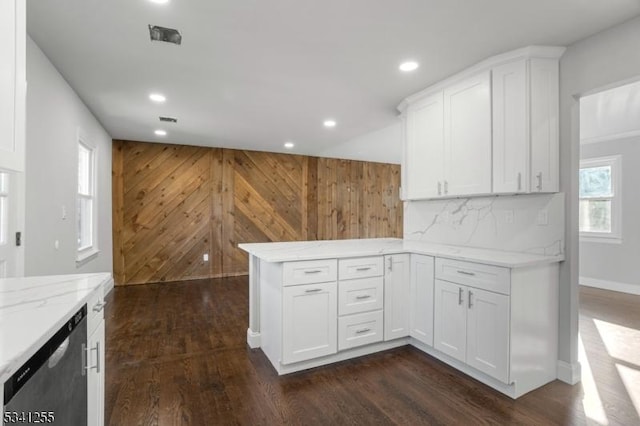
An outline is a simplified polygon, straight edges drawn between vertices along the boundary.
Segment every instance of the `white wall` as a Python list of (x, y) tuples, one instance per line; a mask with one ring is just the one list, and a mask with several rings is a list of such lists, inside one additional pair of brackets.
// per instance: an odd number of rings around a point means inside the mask
[(582, 144), (594, 143), (599, 141), (623, 138), (640, 135), (640, 81), (626, 85), (607, 90), (581, 98), (580, 103), (580, 139)]
[[(28, 37), (27, 44), (27, 83), (26, 165), (25, 246), (25, 275), (41, 275), (112, 271), (111, 198), (111, 138), (35, 43)], [(77, 185), (77, 135), (79, 127), (97, 149), (97, 163), (98, 255), (80, 265), (76, 265), (76, 214), (75, 210)], [(67, 212), (67, 219), (62, 219), (63, 205)], [(59, 250), (54, 247), (55, 240), (59, 240)]]
[(640, 294), (640, 276), (637, 269), (637, 263), (640, 258), (640, 200), (636, 186), (640, 181), (640, 136), (623, 139), (617, 139), (606, 142), (587, 144), (581, 146), (581, 159), (607, 156), (620, 154), (622, 169), (621, 189), (622, 221), (622, 240), (620, 244), (589, 241), (581, 241), (579, 246), (580, 274), (580, 283), (592, 286), (627, 292), (634, 294)]
[(364, 135), (334, 146), (319, 153), (318, 156), (323, 157), (336, 158), (385, 163), (400, 164), (402, 156), (402, 127), (399, 118), (398, 123)]
[(566, 260), (561, 266), (559, 359), (565, 363), (559, 370), (559, 376), (568, 381), (579, 378), (578, 358), (578, 310), (579, 306), (578, 287), (579, 246), (578, 239), (578, 181), (579, 155), (579, 114), (578, 97), (625, 82), (634, 81), (640, 76), (640, 55), (638, 51), (640, 36), (640, 16), (627, 22), (577, 42), (569, 47), (561, 59), (560, 68), (560, 133), (561, 139), (560, 166), (561, 190), (567, 194), (566, 213)]

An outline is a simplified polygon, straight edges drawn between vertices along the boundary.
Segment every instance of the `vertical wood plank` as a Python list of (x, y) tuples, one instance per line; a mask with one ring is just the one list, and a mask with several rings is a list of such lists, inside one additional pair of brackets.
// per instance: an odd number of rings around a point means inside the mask
[(123, 151), (124, 141), (114, 140), (112, 144), (112, 218), (113, 240), (112, 244), (113, 258), (113, 272), (115, 285), (122, 285), (125, 283), (124, 266), (125, 259), (124, 259), (122, 235), (123, 229), (123, 210), (124, 188), (123, 165)]

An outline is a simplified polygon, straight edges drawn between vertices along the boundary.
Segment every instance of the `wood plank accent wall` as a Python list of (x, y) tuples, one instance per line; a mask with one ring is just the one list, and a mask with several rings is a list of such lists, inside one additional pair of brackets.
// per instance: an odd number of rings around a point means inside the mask
[[(402, 236), (402, 204), (399, 199), (400, 167), (395, 165), (261, 152), (113, 140), (113, 209), (114, 277), (117, 285), (133, 284), (240, 275), (248, 272), (248, 256), (237, 248), (237, 243)], [(202, 261), (203, 253), (209, 253), (209, 262)]]

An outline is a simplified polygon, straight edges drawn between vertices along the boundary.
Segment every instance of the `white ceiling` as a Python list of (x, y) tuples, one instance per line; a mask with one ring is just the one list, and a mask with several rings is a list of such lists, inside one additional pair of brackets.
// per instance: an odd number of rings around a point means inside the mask
[[(360, 135), (394, 124), (397, 114), (396, 107), (403, 98), (447, 76), (492, 55), (531, 44), (566, 45), (640, 14), (639, 0), (217, 0), (172, 0), (163, 6), (144, 0), (27, 0), (28, 32), (114, 138), (285, 152), (282, 144), (289, 139), (297, 144), (294, 152), (314, 155)], [(148, 24), (177, 28), (183, 35), (182, 46), (149, 41)], [(411, 57), (422, 65), (412, 75), (398, 72), (398, 63)], [(161, 106), (149, 102), (149, 92), (164, 92), (168, 101)], [(160, 124), (158, 115), (177, 116), (178, 124)], [(333, 130), (322, 127), (324, 118), (333, 118), (339, 123)], [(169, 134), (163, 139), (152, 134), (156, 128), (165, 128)]]

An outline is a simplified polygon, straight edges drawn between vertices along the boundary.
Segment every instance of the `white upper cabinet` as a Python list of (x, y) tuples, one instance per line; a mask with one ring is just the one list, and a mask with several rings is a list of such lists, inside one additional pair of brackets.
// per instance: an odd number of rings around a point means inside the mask
[(496, 56), (405, 99), (398, 108), (403, 114), (405, 129), (403, 172), (403, 199), (425, 199), (443, 197), (477, 196), (491, 194), (542, 192), (557, 192), (559, 188), (558, 100), (559, 96), (558, 61), (565, 49), (561, 47), (537, 47), (533, 46)]
[(25, 71), (26, 63), (26, 35), (25, 2), (18, 0), (2, 0), (0, 4), (0, 158), (0, 170), (24, 171), (25, 121), (26, 87), (26, 75)]
[(405, 176), (407, 182), (403, 183), (405, 190), (405, 197), (411, 199), (431, 198), (442, 195), (442, 188), (444, 177), (444, 121), (443, 92), (440, 91), (411, 106), (408, 116), (407, 114), (405, 160), (404, 167), (406, 167)]
[(558, 134), (558, 105), (559, 99), (558, 70), (558, 60), (545, 58), (523, 58), (493, 68), (493, 193), (554, 192), (559, 191), (558, 170), (559, 141)]
[(491, 87), (490, 72), (486, 71), (466, 79), (450, 87), (444, 91), (444, 164), (445, 178), (443, 184), (444, 195), (453, 196), (472, 194), (487, 194), (491, 192)]
[(559, 192), (559, 66), (558, 59), (533, 58), (530, 61), (531, 113), (530, 119), (531, 125), (531, 165), (532, 179), (531, 192)]
[(511, 193), (528, 192), (529, 186), (529, 142), (527, 96), (527, 65), (525, 59), (502, 65), (493, 69), (492, 76), (493, 126), (493, 192)]

